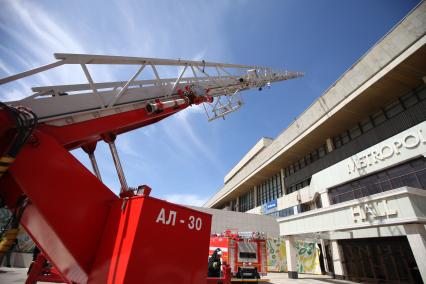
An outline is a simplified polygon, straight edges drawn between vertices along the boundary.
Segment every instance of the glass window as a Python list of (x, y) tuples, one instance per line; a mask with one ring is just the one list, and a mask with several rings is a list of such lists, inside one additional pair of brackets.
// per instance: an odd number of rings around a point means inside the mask
[(348, 143), (350, 140), (349, 133), (347, 132), (343, 132), (345, 133), (341, 134), (341, 138), (342, 142), (343, 145)]
[(405, 187), (406, 186), (417, 188), (419, 188), (422, 186), (419, 183), (419, 182), (415, 173), (411, 173), (411, 174), (406, 175), (402, 177), (401, 176), (402, 182), (403, 183)]
[(422, 169), (426, 168), (426, 164), (425, 166), (426, 160), (421, 159), (417, 159), (417, 160), (412, 161), (410, 164), (411, 167), (416, 170)]
[(325, 146), (323, 146), (318, 149), (319, 158), (320, 158), (326, 155), (326, 153)]
[(423, 157), (416, 160), (399, 165), (387, 170), (369, 176), (363, 177), (355, 181), (330, 189), (329, 193), (332, 204), (363, 197), (368, 196), (389, 190), (405, 186), (407, 186), (426, 189), (426, 158)]
[(425, 89), (421, 90), (421, 91), (417, 93), (417, 97), (421, 100), (419, 101), (422, 101), (426, 99), (426, 89)]
[(385, 108), (386, 116), (389, 118), (393, 117), (400, 113), (404, 111), (404, 109), (402, 105), (398, 99), (397, 101), (396, 101), (387, 107)]
[(337, 136), (336, 135), (333, 139), (333, 142), (334, 146), (336, 149), (341, 147), (343, 143), (342, 142), (340, 135)]
[(299, 164), (301, 169), (305, 167), (306, 164), (304, 159), (303, 157), (300, 161), (299, 159)]
[(383, 111), (380, 110), (379, 112), (375, 113), (372, 117), (375, 127), (376, 126), (384, 122), (385, 120), (386, 122), (386, 117)]
[(257, 200), (256, 201), (256, 206), (260, 206), (261, 205), (260, 198), (260, 190), (258, 186), (256, 189)]
[(355, 139), (355, 138), (360, 136), (362, 133), (361, 129), (360, 129), (359, 125), (356, 125), (356, 126), (352, 128), (349, 132), (350, 132), (350, 137), (351, 139)]
[(295, 172), (294, 167), (293, 165), (290, 165), (289, 170), (290, 175), (294, 173)]
[(425, 189), (426, 189), (426, 169), (419, 171), (416, 172), (416, 175), (418, 179), (421, 186), (420, 188)]
[(373, 128), (373, 126), (372, 122), (369, 117), (368, 119), (367, 119), (362, 122), (361, 123), (361, 127), (363, 133), (364, 131), (364, 133)]
[(305, 212), (310, 211), (310, 204), (308, 203), (303, 203), (305, 204), (301, 204), (300, 207), (300, 212)]
[(294, 169), (296, 173), (300, 168), (298, 161), (293, 164), (294, 165)]
[(402, 97), (401, 96), (401, 100), (405, 107), (408, 108), (418, 103), (418, 99), (413, 93), (409, 93), (409, 94)]
[(309, 165), (311, 162), (311, 154), (308, 154), (305, 158), (306, 165)]
[(312, 161), (313, 162), (319, 159), (319, 155), (318, 150), (316, 150), (311, 153)]

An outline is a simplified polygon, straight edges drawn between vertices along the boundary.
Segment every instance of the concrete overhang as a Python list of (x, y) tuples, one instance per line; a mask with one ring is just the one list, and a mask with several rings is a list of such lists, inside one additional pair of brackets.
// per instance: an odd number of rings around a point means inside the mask
[(272, 138), (262, 137), (252, 148), (237, 164), (237, 165), (233, 167), (229, 173), (224, 177), (224, 183), (226, 184), (228, 180), (230, 180), (237, 173), (249, 162), (259, 153), (265, 148), (271, 144), (273, 140)]

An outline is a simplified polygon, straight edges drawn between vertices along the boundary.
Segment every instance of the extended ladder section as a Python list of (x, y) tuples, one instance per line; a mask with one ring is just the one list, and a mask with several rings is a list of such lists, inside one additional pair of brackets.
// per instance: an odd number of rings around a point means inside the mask
[[(70, 54), (55, 54), (56, 62), (15, 75), (0, 80), (2, 84), (42, 72), (64, 65), (80, 65), (87, 80), (86, 84), (60, 85), (46, 86), (32, 88), (34, 94), (22, 100), (10, 103), (29, 107), (37, 114), (39, 121), (59, 126), (75, 123), (141, 108), (146, 108), (149, 113), (158, 112), (166, 107), (189, 104), (193, 101), (186, 100), (200, 98), (194, 102), (205, 102), (205, 109), (209, 120), (224, 116), (240, 107), (243, 104), (238, 92), (252, 88), (262, 88), (269, 85), (273, 82), (285, 80), (302, 76), (300, 72), (277, 71), (264, 67), (217, 63), (201, 61), (176, 60), (134, 57)], [(111, 68), (115, 65), (134, 65), (136, 72), (126, 81), (120, 81), (95, 83), (89, 69), (89, 65), (106, 65)], [(180, 68), (177, 78), (162, 78), (160, 74), (164, 67)], [(143, 69), (151, 69), (149, 78), (140, 78)]]

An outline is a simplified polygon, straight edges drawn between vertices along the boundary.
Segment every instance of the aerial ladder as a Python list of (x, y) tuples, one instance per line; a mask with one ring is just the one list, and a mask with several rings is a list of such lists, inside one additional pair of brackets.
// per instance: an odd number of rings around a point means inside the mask
[[(191, 106), (202, 104), (209, 121), (223, 117), (243, 106), (241, 92), (248, 89), (269, 87), (271, 83), (295, 78), (304, 75), (297, 72), (277, 71), (264, 67), (198, 61), (78, 54), (55, 54), (56, 62), (1, 79), (1, 85), (67, 65), (79, 66), (87, 82), (80, 84), (41, 86), (32, 88), (34, 94), (21, 100), (0, 103), (0, 199), (13, 213), (13, 224), (21, 224), (42, 252), (44, 257), (54, 266), (61, 279), (68, 283), (206, 283), (206, 263), (209, 246), (211, 216), (207, 214), (151, 197), (149, 186), (143, 185), (133, 188), (127, 184), (115, 144), (115, 138), (119, 135), (157, 122)], [(118, 196), (103, 184), (94, 153), (99, 141), (108, 142), (121, 186)], [(135, 72), (127, 81), (95, 82), (89, 68), (94, 65), (134, 67)], [(80, 147), (89, 155), (94, 174), (84, 167), (69, 151)], [(4, 235), (0, 248), (0, 254), (10, 246), (17, 226)], [(177, 77), (173, 78), (159, 76), (165, 67), (178, 69)], [(144, 70), (150, 70), (151, 75), (141, 79)], [(187, 264), (183, 259), (190, 259), (191, 265)]]

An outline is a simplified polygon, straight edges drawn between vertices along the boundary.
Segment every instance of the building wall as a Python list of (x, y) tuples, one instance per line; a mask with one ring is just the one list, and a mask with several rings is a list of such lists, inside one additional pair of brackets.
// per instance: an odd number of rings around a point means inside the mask
[(254, 216), (250, 214), (237, 212), (214, 209), (199, 207), (195, 207), (191, 206), (193, 209), (207, 213), (212, 215), (212, 222), (211, 233), (213, 234), (217, 233), (218, 234), (225, 232), (227, 230), (231, 230), (241, 232), (261, 232), (265, 233), (268, 237), (275, 238), (279, 236), (279, 229), (278, 224), (275, 218), (271, 216), (259, 215)]

